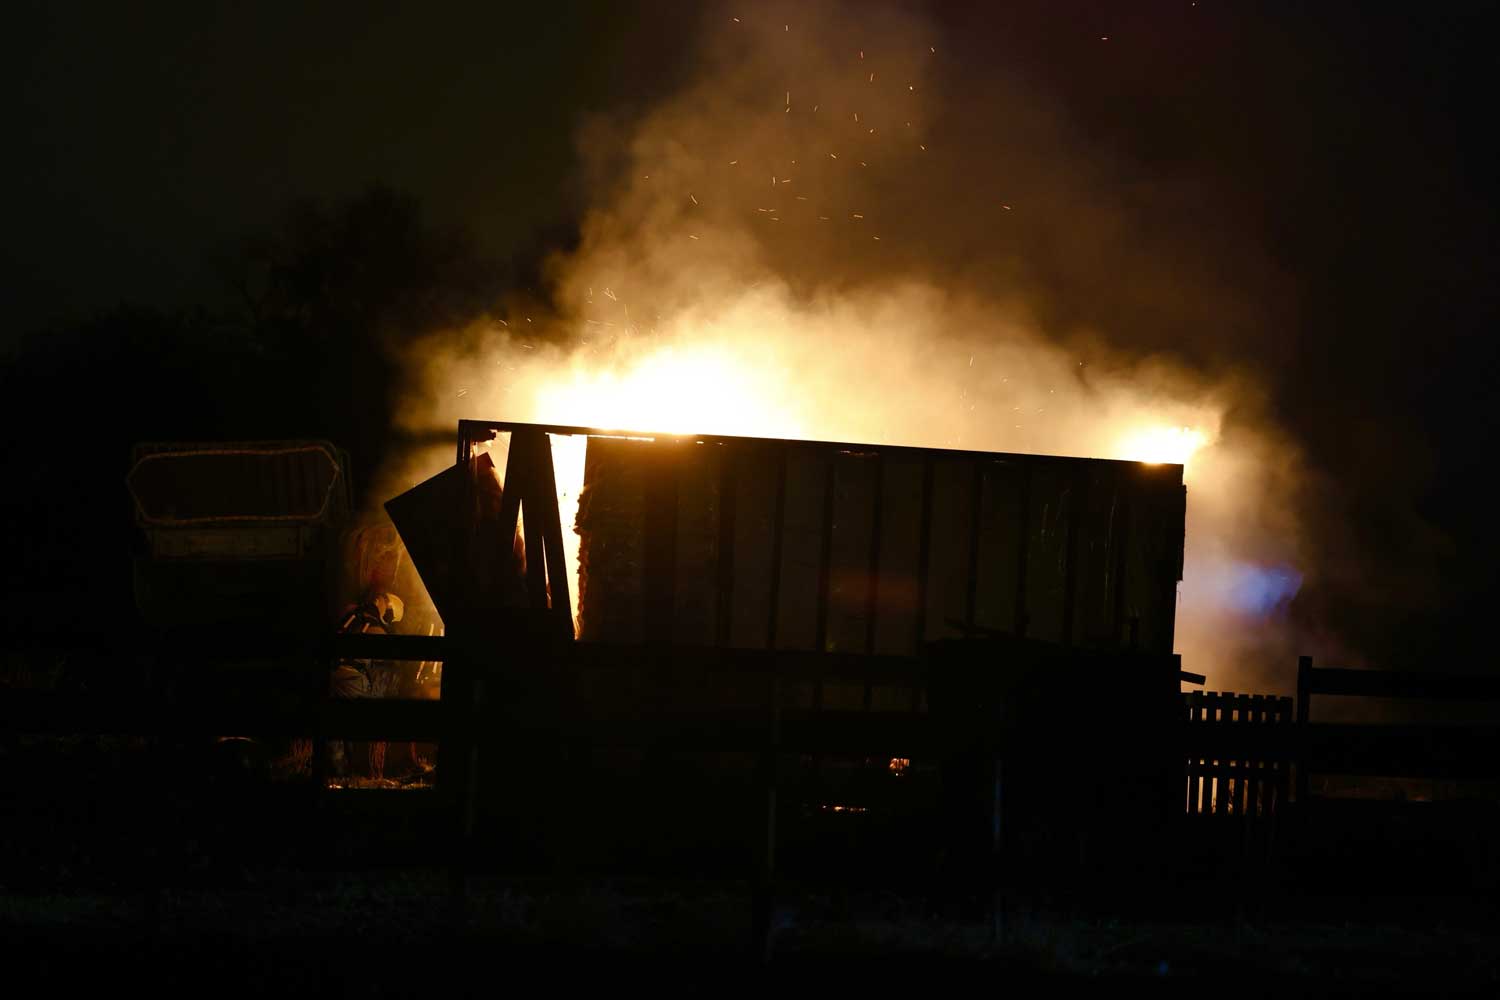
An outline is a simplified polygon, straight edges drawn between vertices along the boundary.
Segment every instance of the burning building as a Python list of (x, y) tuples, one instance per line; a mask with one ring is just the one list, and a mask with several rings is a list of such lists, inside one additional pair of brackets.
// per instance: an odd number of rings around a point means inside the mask
[[(1056, 767), (1140, 724), (1173, 717), (1179, 668), (1172, 653), (1177, 584), (1181, 576), (1185, 493), (1179, 466), (1042, 456), (702, 435), (634, 435), (512, 423), (464, 421), (458, 454), (473, 456), (387, 505), (446, 620), (458, 615), (494, 646), (499, 690), (535, 689), (538, 676), (561, 691), (564, 725), (713, 717), (716, 712), (773, 709), (809, 722), (855, 713), (935, 720), (984, 740), (1003, 727), (1028, 734), (1020, 788), (1051, 788)], [(505, 777), (510, 806), (528, 800), (516, 787), (531, 780), (619, 793), (621, 776), (645, 777), (651, 756), (609, 751), (569, 777)], [(544, 655), (509, 656), (504, 634), (520, 608), (576, 629), (576, 639)], [(580, 453), (583, 461), (576, 516), (577, 564), (564, 556), (558, 458)], [(1115, 791), (1151, 782), (1157, 794), (1136, 796), (1134, 808), (1154, 808), (1169, 787), (1164, 761), (1151, 758)], [(866, 816), (871, 800), (854, 801), (830, 786), (807, 794), (841, 815)], [(704, 764), (677, 762), (668, 783), (680, 812), (684, 779), (701, 789)], [(708, 764), (715, 786), (730, 787), (749, 773), (749, 758)], [(891, 769), (889, 753), (873, 768), (890, 781), (907, 781), (929, 761)], [(1044, 711), (1062, 709), (1068, 722), (1036, 729)], [(506, 472), (503, 487), (492, 456), (502, 453)], [(824, 779), (835, 754), (812, 765)], [(1095, 776), (1112, 771), (1095, 760)]]

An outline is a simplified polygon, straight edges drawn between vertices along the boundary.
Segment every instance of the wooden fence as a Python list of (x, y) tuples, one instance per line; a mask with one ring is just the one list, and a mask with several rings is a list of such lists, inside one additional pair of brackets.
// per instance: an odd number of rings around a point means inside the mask
[(1362, 670), (1314, 667), (1311, 656), (1299, 657), (1297, 708), (1298, 751), (1297, 802), (1312, 802), (1308, 778), (1314, 773), (1347, 775), (1441, 779), (1494, 779), (1500, 776), (1500, 724), (1470, 721), (1433, 724), (1312, 723), (1311, 700), (1318, 695), (1403, 700), (1426, 700), (1469, 705), (1500, 705), (1500, 677), (1492, 675), (1457, 675), (1418, 671)]
[[(104, 663), (131, 664), (144, 675), (176, 665), (198, 672), (213, 660), (266, 661), (307, 680), (296, 693), (164, 697), (146, 685), (106, 695), (77, 692), (8, 690), (0, 694), (0, 732), (191, 738), (233, 733), (313, 738), (313, 790), (326, 795), (325, 748), (329, 739), (434, 741), (439, 744), (438, 793), (449, 816), (445, 849), (459, 892), (474, 856), (480, 770), (494, 770), (517, 755), (538, 758), (550, 748), (620, 747), (685, 753), (726, 751), (753, 754), (757, 762), (752, 788), (758, 816), (745, 831), (753, 847), (753, 948), (762, 955), (769, 946), (772, 885), (776, 869), (778, 799), (790, 793), (782, 761), (808, 754), (949, 759), (958, 753), (982, 762), (975, 774), (989, 816), (986, 855), (968, 881), (1001, 882), (1001, 759), (1021, 763), (1042, 756), (1032, 733), (990, 719), (1000, 706), (962, 692), (987, 690), (978, 675), (994, 673), (985, 657), (907, 658), (773, 650), (573, 643), (535, 613), (520, 613), (478, 644), (448, 636), (335, 635), (299, 642), (255, 634), (211, 637), (165, 634), (134, 643), (121, 637), (75, 653)], [(328, 663), (342, 657), (444, 662), (442, 698), (434, 701), (330, 700), (325, 695)], [(830, 699), (793, 697), (802, 688), (853, 682), (908, 691), (897, 707), (838, 710)], [(1135, 662), (1166, 685), (1179, 672), (1176, 658), (1126, 655), (1118, 663)], [(709, 676), (745, 696), (703, 708), (703, 684)], [(955, 709), (928, 711), (925, 694), (937, 679)], [(1141, 736), (1157, 742), (1172, 739), (1169, 701), (1163, 727)], [(614, 690), (614, 677), (633, 698), (598, 697), (598, 684)]]
[(1182, 695), (1184, 716), (1188, 723), (1186, 790), (1185, 811), (1192, 816), (1271, 817), (1286, 804), (1290, 782), (1290, 765), (1285, 748), (1289, 742), (1293, 703), (1290, 697), (1213, 692), (1189, 692)]

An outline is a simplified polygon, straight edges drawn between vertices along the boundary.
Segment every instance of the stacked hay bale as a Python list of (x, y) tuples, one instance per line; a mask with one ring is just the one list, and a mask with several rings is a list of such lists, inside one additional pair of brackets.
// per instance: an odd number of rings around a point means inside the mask
[(581, 537), (579, 556), (579, 633), (583, 640), (617, 642), (666, 641), (703, 646), (714, 642), (719, 552), (719, 472), (721, 460), (716, 448), (689, 443), (595, 437), (589, 441), (575, 527)]
[(639, 460), (639, 442), (597, 438), (588, 441), (585, 463), (584, 486), (580, 494), (575, 528), (581, 537), (578, 577), (578, 612), (580, 635), (583, 640), (630, 642), (643, 639), (642, 614), (645, 539), (645, 463)]

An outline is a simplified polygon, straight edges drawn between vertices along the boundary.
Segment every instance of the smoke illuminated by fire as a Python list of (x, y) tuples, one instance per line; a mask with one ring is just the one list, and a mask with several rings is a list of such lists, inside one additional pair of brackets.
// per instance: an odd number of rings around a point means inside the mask
[(1122, 440), (1118, 454), (1112, 457), (1149, 463), (1164, 463), (1188, 465), (1195, 453), (1207, 443), (1204, 432), (1195, 428), (1186, 427), (1152, 426), (1127, 434)]
[[(648, 432), (739, 434), (1183, 463), (1189, 489), (1186, 562), (1176, 643), (1188, 668), (1210, 674), (1212, 687), (1260, 690), (1285, 685), (1283, 666), (1295, 662), (1284, 612), (1301, 579), (1294, 494), (1300, 478), (1297, 451), (1262, 417), (1255, 385), (1242, 373), (1204, 374), (1157, 352), (1124, 350), (1125, 331), (1056, 330), (1039, 317), (1027, 279), (1026, 252), (1057, 253), (1056, 246), (1016, 241), (1009, 190), (1032, 186), (1038, 203), (1090, 200), (1032, 160), (1061, 145), (1052, 126), (1027, 103), (1011, 108), (1022, 151), (1029, 135), (1039, 148), (992, 164), (991, 139), (936, 131), (944, 112), (928, 83), (941, 51), (924, 24), (901, 12), (861, 10), (849, 53), (823, 43), (852, 34), (838, 13), (814, 26), (779, 14), (724, 22), (705, 43), (706, 68), (699, 82), (634, 122), (594, 122), (582, 135), (583, 154), (596, 169), (598, 197), (577, 252), (552, 262), (549, 309), (499, 315), (407, 345), (405, 360), (416, 375), (398, 418), (411, 431), (451, 429), (462, 416)], [(1048, 241), (1074, 240), (1108, 272), (1121, 219), (1090, 207), (1071, 209), (1055, 230), (1030, 222)], [(564, 525), (570, 525), (582, 477), (581, 441), (555, 444)], [(392, 492), (442, 469), (452, 451), (437, 447), (388, 471)], [(956, 176), (994, 187), (955, 205)], [(1012, 248), (1001, 258), (981, 260), (994, 245)], [(570, 559), (576, 559), (577, 536), (566, 531)]]

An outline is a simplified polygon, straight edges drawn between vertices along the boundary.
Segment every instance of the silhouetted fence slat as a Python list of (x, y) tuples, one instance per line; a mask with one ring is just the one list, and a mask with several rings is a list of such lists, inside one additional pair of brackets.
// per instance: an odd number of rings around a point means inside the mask
[(1282, 784), (1296, 749), (1291, 726), (1293, 699), (1266, 695), (1248, 695), (1225, 692), (1189, 692), (1182, 695), (1186, 724), (1187, 772), (1187, 812), (1192, 815), (1256, 817), (1270, 815), (1279, 804), (1264, 794), (1268, 783)]

